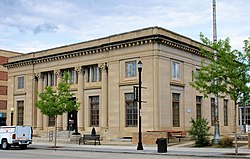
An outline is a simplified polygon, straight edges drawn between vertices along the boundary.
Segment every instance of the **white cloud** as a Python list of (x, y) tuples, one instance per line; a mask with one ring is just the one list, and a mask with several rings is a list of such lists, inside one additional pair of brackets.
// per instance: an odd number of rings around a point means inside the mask
[[(39, 49), (48, 48), (52, 46), (59, 46), (65, 44), (69, 44), (124, 32), (151, 26), (160, 26), (170, 30), (189, 37), (195, 40), (199, 40), (198, 36), (201, 31), (206, 35), (211, 36), (212, 32), (212, 0), (180, 0), (176, 1), (170, 0), (125, 0), (127, 1), (119, 0), (114, 1), (112, 0), (76, 0), (72, 1), (62, 0), (45, 0), (41, 1), (25, 0), (0, 0), (0, 30), (2, 47), (7, 46), (11, 50), (15, 51), (22, 50), (30, 51)], [(233, 45), (237, 47), (243, 42), (242, 38), (249, 36), (250, 19), (250, 15), (249, 11), (250, 5), (246, 0), (231, 0), (229, 3), (228, 0), (219, 0), (217, 6), (218, 32), (218, 38), (230, 37)], [(11, 46), (6, 39), (11, 39)]]

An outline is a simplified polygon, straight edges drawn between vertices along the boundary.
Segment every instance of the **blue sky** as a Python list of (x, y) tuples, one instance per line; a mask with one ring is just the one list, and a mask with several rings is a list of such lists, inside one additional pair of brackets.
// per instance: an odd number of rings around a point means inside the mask
[[(8, 50), (26, 53), (47, 49), (94, 39), (152, 26), (159, 26), (188, 37), (198, 41), (200, 32), (212, 40), (212, 0), (0, 0), (0, 49)], [(218, 39), (230, 38), (233, 48), (240, 49), (242, 48), (244, 40), (250, 37), (250, 5), (249, 0), (217, 0), (217, 25)]]

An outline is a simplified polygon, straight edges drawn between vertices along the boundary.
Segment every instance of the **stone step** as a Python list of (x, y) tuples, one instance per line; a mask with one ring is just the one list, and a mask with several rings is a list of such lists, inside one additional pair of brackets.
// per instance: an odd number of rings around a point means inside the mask
[[(57, 131), (57, 137), (60, 138), (70, 138), (74, 132), (72, 131)], [(46, 138), (47, 138), (51, 135), (48, 134), (53, 134), (54, 137), (55, 133), (54, 135), (55, 131), (52, 130), (47, 133), (43, 133), (45, 134), (41, 135), (41, 137)]]

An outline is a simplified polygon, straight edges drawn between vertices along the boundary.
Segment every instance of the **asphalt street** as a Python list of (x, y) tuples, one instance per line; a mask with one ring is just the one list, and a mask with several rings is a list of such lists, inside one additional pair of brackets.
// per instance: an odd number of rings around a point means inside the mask
[(43, 149), (37, 149), (29, 148), (25, 150), (16, 149), (6, 150), (0, 150), (0, 159), (112, 159), (132, 159), (130, 158), (137, 159), (184, 159), (191, 159), (206, 158), (208, 157), (190, 156), (175, 156), (160, 154), (139, 154), (121, 153), (117, 153), (97, 152), (77, 151), (56, 151), (52, 149), (51, 150)]

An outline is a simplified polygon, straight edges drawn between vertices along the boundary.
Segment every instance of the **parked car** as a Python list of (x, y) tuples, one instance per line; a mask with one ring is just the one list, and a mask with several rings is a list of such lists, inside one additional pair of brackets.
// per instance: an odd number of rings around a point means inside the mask
[(5, 150), (10, 148), (10, 146), (18, 146), (22, 149), (26, 149), (29, 144), (32, 144), (32, 139), (33, 131), (31, 126), (1, 126), (0, 129), (0, 146)]

